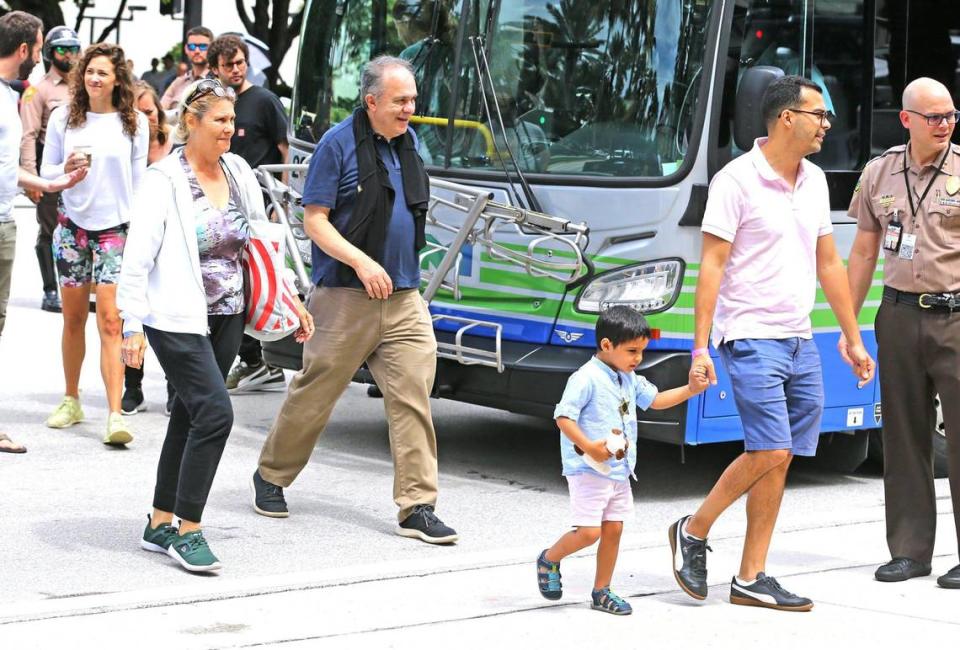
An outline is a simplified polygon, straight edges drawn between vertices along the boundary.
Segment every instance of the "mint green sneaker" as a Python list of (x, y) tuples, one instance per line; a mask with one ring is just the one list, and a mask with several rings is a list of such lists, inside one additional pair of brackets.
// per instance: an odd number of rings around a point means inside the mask
[(192, 572), (201, 572), (216, 571), (220, 569), (222, 565), (210, 549), (200, 529), (181, 535), (176, 535), (171, 542), (167, 550), (168, 555), (178, 561), (183, 568)]
[(84, 419), (84, 414), (80, 406), (80, 402), (77, 398), (65, 395), (62, 401), (50, 416), (46, 419), (46, 426), (53, 428), (66, 428), (80, 422)]
[(107, 428), (106, 433), (103, 439), (103, 444), (114, 446), (122, 446), (128, 444), (134, 439), (130, 428), (120, 413), (114, 412), (108, 416)]
[(143, 534), (140, 544), (142, 549), (153, 552), (167, 553), (168, 549), (172, 542), (178, 535), (177, 529), (170, 523), (161, 523), (155, 528), (151, 528), (150, 523), (151, 518), (149, 514), (147, 516), (148, 521)]

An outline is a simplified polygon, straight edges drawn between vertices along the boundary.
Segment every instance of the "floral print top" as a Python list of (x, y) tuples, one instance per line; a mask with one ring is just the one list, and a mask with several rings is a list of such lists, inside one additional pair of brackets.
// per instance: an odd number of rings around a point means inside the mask
[(207, 299), (208, 315), (229, 315), (243, 313), (245, 308), (244, 285), (242, 266), (242, 252), (248, 240), (249, 231), (247, 221), (240, 208), (241, 203), (239, 190), (229, 173), (225, 171), (229, 187), (229, 198), (226, 207), (220, 210), (207, 198), (182, 149), (179, 154), (182, 167), (188, 178), (195, 210), (195, 224), (202, 277)]

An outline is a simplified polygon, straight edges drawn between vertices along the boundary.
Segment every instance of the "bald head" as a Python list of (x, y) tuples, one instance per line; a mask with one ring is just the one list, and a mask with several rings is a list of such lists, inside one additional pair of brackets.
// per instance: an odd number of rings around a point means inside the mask
[(940, 82), (931, 78), (921, 77), (909, 83), (904, 90), (902, 98), (902, 108), (909, 110), (914, 110), (924, 113), (928, 112), (929, 107), (945, 103), (952, 107), (952, 100), (949, 90)]

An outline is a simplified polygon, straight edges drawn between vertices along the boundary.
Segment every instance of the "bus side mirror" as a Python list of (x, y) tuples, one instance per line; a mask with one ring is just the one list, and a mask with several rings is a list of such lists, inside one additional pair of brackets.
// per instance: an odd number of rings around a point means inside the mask
[(763, 119), (762, 110), (762, 102), (765, 91), (770, 84), (784, 75), (783, 70), (777, 67), (769, 66), (756, 66), (747, 69), (743, 74), (739, 84), (736, 99), (734, 126), (734, 138), (736, 146), (743, 151), (751, 150), (756, 139), (767, 135), (767, 129)]

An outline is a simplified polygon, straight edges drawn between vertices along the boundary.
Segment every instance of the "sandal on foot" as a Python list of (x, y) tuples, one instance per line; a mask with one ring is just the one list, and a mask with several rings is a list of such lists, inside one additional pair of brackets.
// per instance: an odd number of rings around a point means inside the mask
[(24, 446), (12, 441), (7, 434), (0, 433), (0, 452), (20, 454), (24, 453), (28, 450)]
[(592, 591), (592, 601), (591, 608), (616, 615), (628, 615), (632, 613), (632, 608), (629, 603), (611, 591), (608, 586), (601, 589)]
[(561, 575), (559, 570), (560, 564), (557, 562), (551, 562), (545, 558), (546, 549), (544, 550), (537, 559), (537, 576), (539, 591), (544, 598), (551, 600), (559, 600), (562, 596), (562, 592)]

